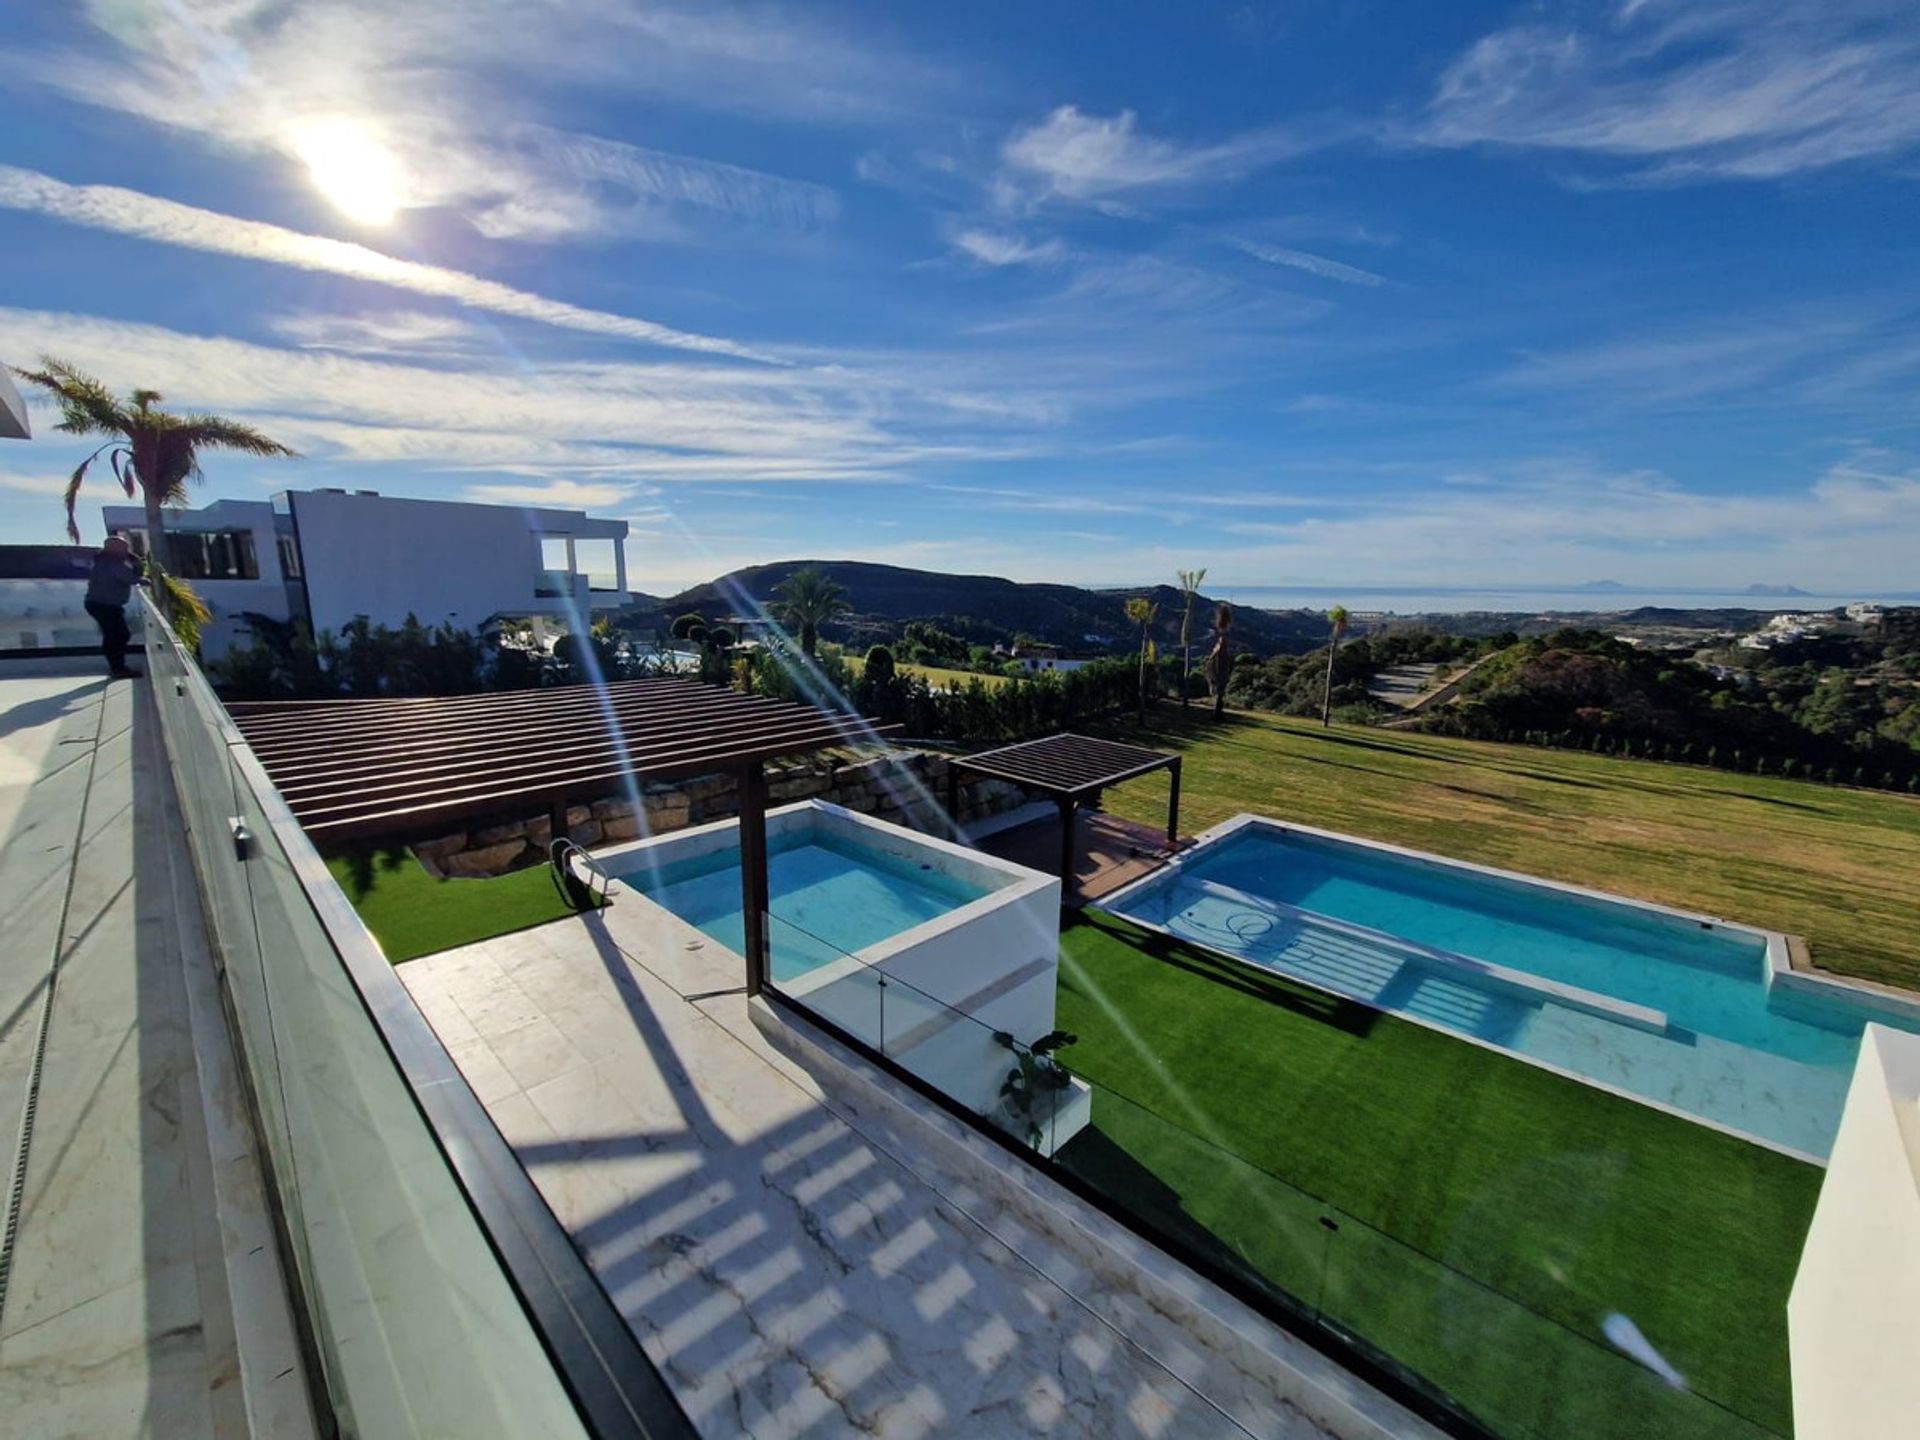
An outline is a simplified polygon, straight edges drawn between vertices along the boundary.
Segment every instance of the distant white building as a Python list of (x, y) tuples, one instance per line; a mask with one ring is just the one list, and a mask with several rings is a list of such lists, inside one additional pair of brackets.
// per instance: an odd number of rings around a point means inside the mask
[(1884, 606), (1875, 602), (1856, 602), (1845, 607), (1845, 613), (1848, 619), (1857, 623), (1870, 626), (1879, 624), (1884, 618)]
[(1103, 657), (1096, 655), (1070, 655), (1053, 646), (1030, 646), (1016, 648), (1010, 655), (1029, 674), (1035, 675), (1048, 672), (1067, 673), (1084, 667)]
[[(219, 500), (198, 509), (167, 512), (170, 569), (189, 581), (214, 613), (202, 636), (203, 654), (212, 660), (252, 633), (248, 617), (307, 622), (314, 632), (337, 631), (357, 617), (397, 626), (411, 613), (424, 623), (478, 630), (501, 614), (584, 621), (594, 613), (629, 603), (624, 546), (627, 522), (592, 518), (579, 511), (398, 498), (371, 492), (324, 489), (278, 493), (269, 500)], [(141, 554), (146, 548), (144, 509), (125, 504), (102, 507), (107, 532), (126, 535)]]

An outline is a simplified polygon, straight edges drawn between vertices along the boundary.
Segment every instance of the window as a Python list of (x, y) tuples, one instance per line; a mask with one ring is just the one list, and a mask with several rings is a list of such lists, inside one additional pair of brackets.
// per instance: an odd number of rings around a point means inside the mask
[(610, 538), (582, 538), (575, 541), (576, 566), (579, 572), (587, 576), (590, 590), (598, 592), (611, 592), (617, 588), (616, 541)]
[[(259, 579), (259, 571), (253, 536), (250, 530), (210, 532), (168, 532), (166, 539), (173, 573), (188, 580)], [(142, 528), (128, 531), (128, 538), (135, 554), (145, 559), (148, 552), (146, 531)]]
[(302, 574), (298, 544), (291, 535), (282, 534), (276, 537), (278, 555), (283, 577), (287, 579), (300, 579)]

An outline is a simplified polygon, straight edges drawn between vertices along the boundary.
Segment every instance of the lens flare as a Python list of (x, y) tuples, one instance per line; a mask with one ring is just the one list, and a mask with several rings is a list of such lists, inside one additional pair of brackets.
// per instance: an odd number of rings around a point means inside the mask
[(304, 122), (294, 133), (291, 147), (305, 165), (314, 186), (339, 212), (357, 223), (380, 226), (390, 223), (404, 203), (401, 167), (388, 147), (361, 122), (343, 117)]

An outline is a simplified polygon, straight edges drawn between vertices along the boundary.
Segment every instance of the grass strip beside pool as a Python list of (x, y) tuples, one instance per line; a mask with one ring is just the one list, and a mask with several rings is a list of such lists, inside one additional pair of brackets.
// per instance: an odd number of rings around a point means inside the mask
[[(1219, 1257), (1277, 1285), (1448, 1391), (1503, 1434), (1577, 1440), (1654, 1436), (1735, 1436), (1791, 1430), (1785, 1303), (1823, 1173), (1817, 1168), (1380, 1012), (1234, 963), (1092, 912), (1065, 929), (1057, 1023), (1081, 1038), (1062, 1058), (1097, 1086), (1093, 1125), (1061, 1157), (1097, 1185)], [(1610, 1346), (1602, 1327), (1614, 1316), (1630, 1321), (1696, 1393), (1678, 1394)], [(1320, 1200), (1351, 1217), (1329, 1232)]]
[(398, 963), (564, 918), (578, 912), (567, 903), (551, 870), (544, 865), (489, 878), (435, 879), (407, 851), (384, 851), (379, 853), (329, 858), (328, 867), (391, 962)]

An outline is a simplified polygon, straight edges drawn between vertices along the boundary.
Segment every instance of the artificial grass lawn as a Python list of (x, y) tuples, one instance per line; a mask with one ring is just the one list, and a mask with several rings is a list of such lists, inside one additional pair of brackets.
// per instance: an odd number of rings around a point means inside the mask
[[(1062, 1057), (1097, 1088), (1094, 1127), (1062, 1150), (1062, 1163), (1224, 1261), (1272, 1282), (1447, 1391), (1502, 1434), (1593, 1440), (1617, 1437), (1751, 1435), (1751, 1428), (1700, 1397), (1784, 1434), (1791, 1428), (1784, 1306), (1822, 1175), (1818, 1168), (1323, 992), (1233, 963), (1094, 911), (1064, 929), (1057, 1024), (1080, 1038)], [(1697, 1393), (1676, 1393), (1608, 1347), (1599, 1326), (1614, 1313), (1627, 1316)]]
[[(1182, 827), (1190, 835), (1244, 810), (1593, 887), (1804, 936), (1817, 967), (1920, 990), (1920, 927), (1913, 924), (1913, 901), (1920, 878), (1920, 799), (1690, 766), (1337, 725), (1325, 731), (1314, 721), (1234, 712), (1219, 726), (1202, 712), (1162, 703), (1149, 727), (1122, 725), (1115, 737), (1183, 752)], [(1152, 777), (1112, 788), (1105, 799), (1115, 813), (1152, 823), (1164, 816), (1165, 779)]]
[(577, 914), (567, 901), (550, 867), (540, 866), (491, 878), (435, 879), (405, 850), (329, 858), (327, 865), (391, 962), (398, 963)]

